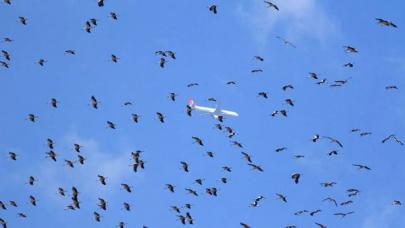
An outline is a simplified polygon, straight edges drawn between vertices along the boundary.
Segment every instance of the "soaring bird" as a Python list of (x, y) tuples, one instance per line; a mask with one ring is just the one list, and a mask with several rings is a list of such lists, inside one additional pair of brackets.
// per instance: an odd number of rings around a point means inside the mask
[(395, 85), (388, 85), (390, 86), (386, 86), (385, 89), (388, 90), (395, 90), (393, 89), (398, 90), (398, 87)]
[(171, 192), (174, 193), (175, 189), (174, 191), (175, 187), (175, 186), (171, 184), (166, 184), (166, 188)]
[(38, 116), (33, 115), (35, 114), (28, 114), (27, 119), (32, 122), (35, 122), (38, 117)]
[(177, 96), (178, 96), (176, 93), (172, 92), (169, 94), (169, 98), (173, 101), (175, 101)]
[(264, 58), (260, 56), (254, 56), (255, 59), (262, 62), (264, 61)]
[(338, 205), (335, 199), (334, 199), (330, 197), (326, 198), (322, 201), (326, 201), (333, 202), (336, 207), (338, 206)]
[(104, 0), (97, 0), (97, 3), (99, 7), (103, 7), (104, 5)]
[(250, 163), (248, 165), (252, 167), (253, 170), (256, 170), (261, 172), (265, 171), (261, 168), (262, 167), (256, 164)]
[(55, 98), (51, 98), (50, 103), (53, 108), (57, 108), (58, 107), (58, 103), (59, 103)]
[(129, 193), (133, 192), (132, 191), (131, 186), (127, 185), (129, 184), (123, 183), (122, 182), (121, 186), (123, 189)]
[(248, 224), (241, 222), (240, 221), (240, 225), (243, 227), (241, 228), (251, 228)]
[(185, 172), (189, 172), (189, 164), (187, 162), (181, 161), (180, 163), (182, 167), (182, 168)]
[(347, 216), (347, 215), (354, 214), (354, 211), (352, 211), (350, 212), (345, 213), (339, 212), (341, 213), (336, 213), (333, 215), (340, 216), (343, 218)]
[(138, 123), (138, 122), (140, 118), (141, 117), (137, 114), (133, 114), (135, 113), (131, 114), (131, 117), (134, 122)]
[(0, 64), (2, 67), (9, 68), (10, 65), (6, 62), (4, 61), (0, 61)]
[(273, 3), (269, 1), (264, 1), (264, 3), (266, 3), (268, 7), (273, 8), (278, 11), (279, 11), (279, 10), (278, 6)]
[(27, 19), (25, 17), (21, 16), (19, 16), (19, 22), (24, 25), (27, 25)]
[(264, 71), (261, 69), (254, 69), (250, 71), (252, 72), (250, 73), (260, 73)]
[(75, 50), (71, 49), (67, 50), (66, 49), (65, 54), (75, 55), (76, 54)]
[(102, 185), (106, 185), (106, 177), (102, 176), (103, 175), (98, 175), (98, 179), (99, 181)]
[(103, 210), (107, 210), (107, 202), (102, 198), (98, 198), (99, 202), (98, 204), (99, 208)]
[(392, 27), (397, 28), (397, 25), (395, 24), (391, 21), (385, 20), (386, 19), (376, 18), (378, 24), (389, 27)]
[(355, 48), (351, 46), (344, 46), (346, 54), (347, 53), (358, 53), (358, 50)]
[(82, 147), (80, 144), (75, 143), (74, 146), (74, 150), (78, 153), (80, 153), (80, 151)]
[(91, 106), (96, 109), (98, 109), (98, 105), (99, 103), (95, 96), (93, 96), (95, 95), (91, 96)]
[(37, 64), (41, 65), (39, 66), (44, 66), (44, 65), (47, 61), (44, 59), (39, 59), (37, 62)]
[(325, 138), (329, 139), (331, 143), (335, 143), (336, 144), (340, 147), (343, 148), (343, 144), (338, 140), (334, 138), (326, 136), (323, 138)]
[(293, 173), (291, 176), (291, 177), (294, 181), (295, 184), (298, 184), (299, 182), (299, 178), (300, 180), (301, 174), (299, 173)]
[(316, 214), (322, 212), (320, 211), (322, 210), (318, 209), (317, 210), (310, 212), (310, 216), (314, 216)]
[(292, 43), (286, 39), (282, 37), (278, 36), (275, 37), (280, 40), (286, 45), (288, 45), (294, 48), (296, 48), (296, 46)]
[(102, 221), (101, 220), (101, 215), (99, 213), (95, 212), (92, 214), (94, 215), (94, 219), (98, 222)]
[(115, 63), (117, 63), (120, 58), (117, 56), (113, 54), (111, 54), (111, 60)]
[(217, 5), (212, 5), (209, 7), (209, 11), (210, 11), (215, 14), (217, 14)]
[(279, 199), (286, 203), (287, 203), (287, 199), (285, 195), (278, 193), (276, 193), (276, 194), (278, 198)]
[(260, 96), (266, 99), (268, 98), (268, 93), (266, 92), (260, 92), (259, 91), (258, 96)]
[(159, 66), (162, 68), (164, 68), (165, 67), (166, 59), (162, 57), (163, 58), (160, 58)]
[(324, 187), (332, 187), (336, 184), (338, 183), (334, 182), (321, 182), (323, 183), (319, 183)]
[(17, 154), (14, 152), (8, 152), (9, 156), (10, 159), (14, 161), (18, 160), (17, 159)]
[(162, 113), (158, 112), (156, 114), (158, 118), (158, 120), (162, 123), (164, 123), (165, 119), (165, 117)]
[(11, 60), (9, 52), (5, 50), (3, 50), (1, 51), (4, 58), (8, 61), (10, 61)]
[(50, 149), (54, 149), (54, 143), (52, 139), (48, 138), (47, 140), (47, 144)]
[(283, 147), (275, 149), (275, 152), (280, 152), (284, 151), (288, 149), (287, 147)]
[(241, 152), (241, 154), (242, 154), (244, 159), (249, 163), (252, 163), (252, 160), (250, 155), (249, 154), (245, 152)]
[(175, 52), (169, 50), (169, 51), (164, 52), (168, 55), (166, 56), (168, 56), (172, 58), (172, 59), (176, 59), (176, 55)]
[(105, 122), (107, 123), (107, 128), (114, 129), (116, 129), (116, 125), (112, 122), (110, 121)]
[(110, 17), (115, 20), (118, 20), (118, 15), (114, 12), (110, 12)]
[(190, 194), (195, 195), (193, 196), (198, 196), (198, 195), (197, 191), (194, 190), (190, 188), (185, 188), (186, 191)]
[(204, 146), (203, 141), (199, 138), (195, 136), (192, 136), (192, 138), (194, 141), (194, 143), (196, 143), (200, 145), (200, 146)]
[(371, 168), (370, 168), (366, 165), (357, 164), (353, 164), (353, 166), (358, 167), (358, 169), (362, 169), (371, 170)]
[(34, 178), (36, 177), (30, 176), (28, 182), (28, 184), (32, 186), (33, 184), (34, 186), (35, 181), (38, 181)]
[(392, 134), (382, 140), (382, 143), (384, 143), (388, 141), (389, 140), (394, 139), (396, 143), (397, 143), (402, 146), (405, 144), (398, 138), (393, 134)]
[(37, 201), (35, 197), (31, 195), (29, 197), (30, 203), (34, 206), (38, 205), (36, 203)]
[(294, 87), (290, 84), (286, 85), (285, 84), (282, 88), (283, 91), (287, 91), (287, 89), (294, 89)]
[(53, 151), (51, 150), (45, 154), (47, 154), (47, 157), (51, 158), (52, 160), (56, 162), (57, 161), (56, 156), (57, 158), (57, 154)]

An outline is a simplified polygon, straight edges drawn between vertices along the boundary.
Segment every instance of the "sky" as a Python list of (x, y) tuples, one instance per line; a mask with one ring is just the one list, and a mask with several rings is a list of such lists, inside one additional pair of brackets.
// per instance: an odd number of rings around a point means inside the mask
[[(366, 228), (405, 227), (405, 207), (391, 205), (394, 200), (405, 202), (404, 147), (392, 141), (382, 144), (381, 140), (392, 133), (405, 140), (405, 89), (404, 2), (397, 0), (392, 1), (364, 0), (357, 1), (277, 0), (279, 11), (267, 7), (262, 0), (208, 1), (203, 0), (187, 1), (105, 0), (105, 6), (100, 8), (95, 0), (30, 0), (13, 0), (11, 5), (0, 3), (0, 36), (14, 39), (11, 43), (0, 42), (0, 48), (11, 54), (10, 69), (0, 67), (0, 102), (1, 108), (0, 129), (0, 200), (7, 204), (7, 211), (0, 209), (0, 218), (6, 220), (9, 227), (115, 227), (121, 220), (129, 227), (183, 227), (169, 206), (190, 203), (194, 206), (190, 211), (195, 221), (193, 227), (240, 227), (240, 221), (255, 227), (316, 227), (315, 221), (331, 227)], [(223, 108), (238, 112), (240, 117), (225, 119), (223, 125), (231, 127), (238, 133), (232, 140), (213, 126), (219, 121), (195, 111), (192, 117), (186, 116), (185, 107), (190, 96), (197, 104), (216, 107), (208, 98), (215, 97)], [(69, 196), (62, 197), (57, 194), (58, 186), (70, 191), (73, 185), (79, 189), (81, 210), (65, 210), (71, 201)], [(131, 151), (144, 150), (145, 169), (135, 173), (131, 169)], [(87, 158), (84, 166), (76, 163), (73, 169), (64, 164), (63, 159), (75, 160), (77, 155), (73, 148), (74, 142), (83, 145), (81, 154)], [(176, 60), (168, 58), (164, 68), (159, 67), (158, 50), (173, 50), (176, 54)], [(241, 151), (250, 153), (254, 162), (262, 167), (264, 172), (253, 171), (242, 158)], [(54, 162), (47, 158), (47, 137), (54, 140), (58, 161)], [(311, 139), (314, 134), (338, 138), (345, 147), (340, 148), (323, 138), (314, 144)], [(82, 29), (89, 18), (98, 18), (98, 26), (89, 34)], [(377, 24), (375, 18), (391, 19), (399, 28), (385, 27)], [(333, 196), (339, 203), (353, 199), (353, 204), (337, 207), (323, 200)], [(309, 72), (317, 72), (320, 79), (327, 78), (327, 84), (317, 85), (315, 80), (309, 78)], [(296, 211), (322, 209), (320, 214), (295, 216)], [(102, 211), (97, 208), (98, 196), (107, 200), (108, 210)], [(206, 187), (218, 187), (218, 197), (213, 197), (203, 193)], [(257, 209), (249, 206), (258, 195), (266, 196)], [(332, 81), (349, 79), (343, 87), (334, 88), (329, 86)], [(360, 189), (359, 195), (348, 199), (346, 191), (350, 188)], [(288, 117), (269, 115), (275, 110), (288, 109)], [(294, 184), (290, 176), (294, 171), (302, 174), (299, 184)], [(93, 109), (90, 104), (92, 94), (100, 101), (99, 109)], [(351, 131), (354, 127), (373, 134), (362, 137)], [(190, 163), (190, 173), (182, 172), (180, 160)], [(355, 54), (344, 52), (345, 45), (356, 47), (360, 51)], [(29, 194), (35, 196), (39, 202), (36, 208), (28, 203)], [(133, 186), (133, 193), (127, 193), (120, 186), (121, 182)], [(107, 185), (103, 186), (96, 180), (99, 174), (107, 176)], [(7, 157), (10, 150), (18, 153), (18, 161), (12, 161)], [(320, 183), (329, 181), (337, 182), (333, 188), (323, 188)], [(192, 136), (203, 138), (204, 147), (193, 143)], [(35, 124), (26, 119), (29, 112), (38, 115)], [(164, 186), (169, 183), (176, 186), (176, 193), (170, 193)], [(351, 164), (364, 164), (370, 167), (370, 171), (358, 169)], [(198, 197), (187, 194), (184, 188), (197, 189)], [(132, 212), (122, 210), (124, 200), (132, 205)], [(157, 120), (156, 111), (165, 114), (165, 124)], [(341, 218), (332, 214), (352, 211), (356, 213)], [(94, 210), (103, 215), (99, 224), (93, 218)], [(276, 192), (287, 196), (287, 203), (277, 200)], [(52, 97), (59, 101), (58, 108), (52, 108), (49, 103)], [(139, 123), (131, 121), (132, 112), (141, 115)], [(29, 175), (38, 179), (34, 186), (27, 185)], [(117, 124), (116, 130), (106, 128), (106, 120)], [(174, 103), (167, 96), (171, 91), (179, 95)], [(207, 9), (213, 4), (217, 4), (218, 14), (214, 14)], [(289, 40), (296, 48), (284, 44), (276, 35)], [(27, 18), (27, 26), (18, 23), (19, 15)], [(290, 107), (283, 101), (288, 98), (293, 99), (296, 106)], [(114, 21), (108, 16), (111, 11), (118, 13), (118, 20)], [(243, 148), (232, 146), (230, 140), (241, 141)], [(77, 51), (75, 56), (63, 54), (68, 48)], [(232, 173), (223, 172), (221, 166), (232, 166)], [(203, 187), (193, 183), (196, 178), (204, 179)], [(41, 58), (47, 60), (43, 68), (35, 63)], [(269, 93), (268, 99), (257, 96), (262, 90)], [(111, 61), (111, 53), (121, 58), (116, 64)], [(9, 199), (18, 202), (17, 209), (8, 205)], [(292, 84), (293, 90), (283, 91), (282, 86)], [(279, 153), (273, 151), (281, 146), (289, 149)], [(331, 150), (338, 150), (338, 156), (327, 156)], [(385, 90), (388, 85), (396, 85), (398, 90)], [(216, 153), (213, 159), (206, 155), (207, 150)], [(230, 183), (224, 184), (218, 180), (226, 176)], [(342, 67), (347, 62), (353, 62), (354, 68)], [(25, 219), (17, 217), (19, 211), (28, 215)], [(252, 69), (263, 69), (262, 73), (251, 74)], [(263, 63), (254, 59), (256, 55), (264, 57)], [(293, 159), (296, 154), (306, 155), (303, 159)], [(133, 106), (122, 106), (125, 101), (131, 101)], [(229, 81), (236, 81), (236, 85), (225, 85)], [(189, 89), (188, 83), (200, 84)], [(183, 215), (188, 210), (181, 208)]]

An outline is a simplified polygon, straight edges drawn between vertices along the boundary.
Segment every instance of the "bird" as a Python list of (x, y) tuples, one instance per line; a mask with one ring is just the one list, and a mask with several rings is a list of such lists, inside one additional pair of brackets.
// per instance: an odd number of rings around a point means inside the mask
[(310, 78), (317, 80), (318, 78), (318, 74), (314, 72), (310, 72), (310, 74), (309, 72)]
[(156, 114), (158, 118), (158, 120), (162, 123), (166, 122), (165, 121), (165, 117), (162, 113), (158, 112), (156, 112)]
[(162, 68), (164, 68), (165, 67), (166, 59), (162, 57), (163, 58), (160, 58), (159, 66)]
[(28, 113), (27, 119), (32, 122), (35, 122), (37, 119), (39, 117), (31, 113), (29, 115)]
[(194, 141), (194, 143), (196, 143), (200, 145), (200, 146), (204, 146), (204, 145), (203, 141), (199, 138), (195, 136), (192, 136), (192, 138)]
[(55, 98), (51, 98), (50, 103), (53, 108), (57, 108), (58, 107), (58, 103), (59, 103)]
[(173, 101), (175, 101), (177, 96), (178, 96), (176, 93), (172, 92), (169, 94), (169, 98)]
[(190, 188), (185, 188), (186, 191), (190, 194), (195, 195), (193, 196), (198, 196), (198, 195), (197, 191), (194, 190)]
[(62, 187), (58, 187), (58, 194), (62, 196), (65, 196), (65, 191)]
[(287, 203), (287, 199), (285, 195), (278, 193), (276, 193), (276, 194), (278, 198), (279, 199), (286, 203)]
[(251, 228), (248, 224), (241, 222), (240, 221), (240, 225), (244, 228)]
[(95, 96), (94, 95), (90, 97), (91, 101), (91, 105), (94, 109), (98, 109), (98, 105), (99, 103)]
[(397, 25), (395, 24), (391, 21), (385, 20), (386, 19), (376, 18), (378, 24), (389, 27), (397, 28)]
[(69, 50), (65, 50), (65, 54), (76, 55), (76, 51), (72, 49), (67, 49)]
[(254, 69), (250, 71), (252, 72), (250, 73), (260, 73), (264, 71), (261, 69)]
[(132, 191), (131, 186), (127, 185), (129, 184), (122, 183), (121, 186), (123, 189), (129, 193), (133, 192)]
[(192, 110), (193, 110), (191, 106), (190, 105), (186, 105), (186, 112), (189, 117), (193, 116), (192, 115)]
[(351, 212), (343, 213), (342, 212), (336, 213), (333, 215), (340, 216), (343, 218), (347, 216), (347, 215), (354, 214), (354, 213), (352, 210)]
[(117, 63), (120, 58), (117, 56), (113, 54), (111, 54), (111, 61), (115, 63)]
[(323, 137), (329, 139), (331, 143), (335, 143), (336, 144), (340, 147), (343, 148), (343, 144), (338, 140), (334, 138), (326, 136)]
[(47, 144), (50, 149), (54, 149), (54, 143), (52, 139), (50, 138), (47, 139)]
[(104, 5), (104, 0), (97, 0), (97, 3), (99, 7), (103, 7)]
[(101, 215), (99, 213), (95, 212), (93, 212), (94, 218), (97, 222), (100, 222), (101, 220)]
[(262, 98), (268, 99), (268, 93), (266, 92), (260, 92), (259, 91), (258, 96), (264, 97)]
[(110, 121), (105, 122), (107, 123), (107, 128), (114, 129), (116, 129), (116, 125), (112, 122)]
[(352, 204), (354, 202), (351, 200), (346, 201), (339, 204), (342, 206), (347, 205), (349, 204)]
[(293, 100), (288, 98), (289, 99), (285, 99), (286, 104), (291, 105), (289, 106), (294, 106), (294, 101)]
[(350, 62), (346, 63), (343, 65), (344, 67), (353, 68), (354, 66), (354, 64)]
[(168, 56), (172, 58), (172, 59), (176, 59), (176, 55), (175, 52), (171, 51), (165, 51), (165, 52), (167, 55)]
[(189, 172), (189, 164), (187, 162), (181, 161), (180, 163), (182, 167), (182, 168), (185, 172)]
[(344, 46), (346, 54), (347, 53), (358, 53), (358, 50), (355, 48), (351, 46)]
[(254, 56), (255, 59), (262, 62), (264, 61), (264, 58), (260, 56)]
[(288, 149), (287, 147), (281, 147), (276, 149), (275, 148), (275, 152), (280, 152), (284, 151)]
[(322, 212), (320, 211), (322, 210), (318, 209), (317, 210), (310, 212), (310, 216), (314, 216), (316, 214)]
[(9, 205), (14, 207), (18, 207), (17, 203), (15, 201), (11, 200), (9, 201)]
[(354, 166), (359, 168), (357, 169), (363, 169), (370, 170), (372, 169), (367, 166), (368, 165), (355, 164), (351, 164)]
[(275, 37), (280, 40), (286, 45), (288, 45), (294, 48), (296, 48), (296, 46), (292, 43), (286, 39), (282, 37), (278, 36)]
[(329, 156), (336, 155), (339, 153), (335, 150), (333, 150), (329, 152), (328, 153)]
[(4, 2), (5, 3), (9, 5), (11, 5), (11, 0), (3, 0)]
[(198, 178), (200, 179), (195, 179), (194, 182), (200, 185), (203, 185), (203, 179)]
[(332, 187), (336, 184), (338, 183), (334, 182), (321, 182), (323, 183), (319, 183), (324, 187)]
[(245, 159), (248, 163), (252, 163), (252, 161), (251, 157), (248, 153), (244, 152), (241, 152), (242, 156), (243, 154), (243, 159)]
[(98, 175), (98, 179), (99, 181), (102, 185), (106, 185), (106, 177), (102, 176), (103, 175)]
[(394, 139), (396, 143), (397, 143), (402, 146), (405, 144), (398, 138), (393, 134), (392, 134), (382, 140), (382, 143), (384, 143), (388, 141), (389, 140)]
[(4, 58), (8, 61), (12, 60), (11, 59), (9, 52), (5, 50), (3, 50), (1, 51)]
[(236, 81), (229, 81), (225, 83), (228, 85), (236, 85)]
[(44, 66), (44, 65), (47, 61), (44, 59), (39, 59), (37, 62), (37, 64), (41, 65), (39, 66)]
[(395, 85), (388, 85), (390, 86), (386, 86), (385, 89), (388, 90), (398, 90), (398, 87)]
[(34, 206), (38, 205), (37, 204), (37, 201), (35, 197), (31, 195), (29, 197), (30, 203)]
[(330, 197), (326, 198), (322, 201), (328, 201), (334, 203), (334, 204), (337, 208), (338, 205), (335, 199), (334, 199)]
[(10, 66), (7, 62), (3, 61), (0, 61), (0, 65), (5, 68), (9, 68)]
[(265, 171), (261, 168), (261, 166), (251, 163), (248, 163), (248, 165), (252, 167), (253, 170), (256, 170), (261, 172)]
[(314, 142), (316, 142), (320, 139), (320, 135), (319, 134), (315, 134), (312, 138), (311, 140)]
[(25, 17), (21, 16), (17, 17), (19, 18), (19, 22), (23, 25), (27, 25), (27, 19)]
[(328, 227), (324, 225), (316, 222), (314, 223), (320, 228), (326, 228)]
[(52, 160), (56, 162), (57, 160), (57, 154), (53, 151), (51, 150), (45, 154), (47, 154), (47, 157), (51, 158)]
[(283, 91), (287, 91), (289, 89), (294, 89), (294, 87), (290, 84), (286, 85), (285, 84), (282, 88)]
[(138, 123), (138, 122), (140, 118), (141, 117), (137, 114), (134, 113), (132, 114), (131, 115), (132, 120), (136, 123)]
[(14, 152), (8, 152), (9, 156), (10, 159), (14, 161), (18, 160), (17, 159), (17, 154)]
[(400, 205), (398, 206), (402, 205), (401, 201), (397, 200), (394, 200), (393, 203), (393, 205)]
[(80, 144), (75, 143), (74, 146), (74, 150), (78, 153), (80, 153), (80, 151), (82, 147)]
[(30, 176), (28, 182), (28, 184), (32, 186), (33, 184), (34, 186), (35, 181), (38, 181), (34, 178), (36, 177)]
[(171, 192), (173, 193), (175, 192), (174, 188), (175, 190), (175, 188), (176, 187), (171, 184), (166, 184), (166, 188)]
[[(187, 85), (188, 88), (200, 85), (197, 83), (191, 83)], [(215, 99), (214, 101), (216, 101)]]
[(209, 7), (209, 11), (210, 11), (215, 14), (217, 14), (217, 5), (212, 5), (210, 6)]
[(99, 208), (103, 210), (107, 210), (107, 202), (102, 198), (98, 198), (99, 202), (98, 204)]
[(273, 3), (269, 1), (264, 1), (264, 3), (266, 3), (268, 7), (273, 8), (278, 11), (279, 11), (279, 10), (278, 6)]
[(295, 184), (298, 184), (300, 179), (301, 175), (300, 173), (293, 173), (291, 176), (291, 177), (294, 181)]
[(110, 17), (114, 20), (118, 20), (118, 15), (114, 12), (110, 12)]

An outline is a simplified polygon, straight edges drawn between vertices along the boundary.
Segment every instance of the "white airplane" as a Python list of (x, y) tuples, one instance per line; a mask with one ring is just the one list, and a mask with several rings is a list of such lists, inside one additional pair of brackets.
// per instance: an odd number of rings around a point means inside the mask
[(208, 114), (209, 114), (216, 119), (220, 119), (220, 120), (225, 116), (231, 116), (235, 117), (239, 116), (239, 114), (233, 111), (225, 110), (221, 108), (218, 106), (215, 108), (213, 108), (201, 106), (196, 105), (193, 99), (191, 98), (189, 98), (188, 105), (192, 110), (195, 110), (207, 113)]

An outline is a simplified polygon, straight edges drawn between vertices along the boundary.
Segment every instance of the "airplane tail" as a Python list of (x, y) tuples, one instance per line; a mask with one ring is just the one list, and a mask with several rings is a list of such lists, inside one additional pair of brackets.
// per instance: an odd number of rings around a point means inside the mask
[(195, 103), (193, 99), (191, 98), (189, 98), (188, 102), (188, 106), (191, 106), (189, 107), (194, 108), (195, 107)]

